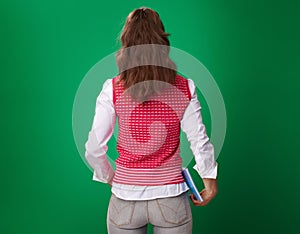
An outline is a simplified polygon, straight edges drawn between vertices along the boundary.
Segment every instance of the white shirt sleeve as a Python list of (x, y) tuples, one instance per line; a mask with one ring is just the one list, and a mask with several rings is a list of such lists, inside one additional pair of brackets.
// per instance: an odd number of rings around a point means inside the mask
[(114, 129), (116, 118), (112, 95), (113, 95), (112, 88), (112, 79), (106, 80), (100, 93), (96, 101), (96, 106), (95, 113), (91, 130), (89, 132), (88, 139), (85, 145), (85, 157), (91, 167), (94, 169), (93, 180), (100, 182), (107, 183), (111, 183), (114, 175), (114, 172), (106, 156), (106, 153), (108, 149), (107, 144), (112, 135)]
[(202, 108), (198, 100), (196, 89), (194, 82), (190, 79), (188, 79), (188, 82), (192, 98), (185, 112), (181, 121), (181, 129), (186, 133), (188, 141), (190, 142), (190, 146), (193, 153), (195, 157), (196, 164), (193, 168), (197, 171), (201, 178), (211, 178), (215, 179), (217, 176), (217, 163), (214, 156), (214, 146), (210, 143), (209, 138), (206, 133), (206, 128), (202, 121), (201, 108)]

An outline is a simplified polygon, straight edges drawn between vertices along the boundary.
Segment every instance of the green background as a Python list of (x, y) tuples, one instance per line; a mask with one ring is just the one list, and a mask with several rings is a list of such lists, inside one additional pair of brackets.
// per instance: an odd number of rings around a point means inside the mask
[[(72, 131), (72, 107), (77, 88), (87, 71), (101, 59), (119, 48), (117, 37), (129, 12), (140, 6), (148, 6), (158, 11), (170, 36), (171, 45), (189, 53), (201, 61), (213, 75), (223, 95), (227, 112), (227, 133), (223, 149), (219, 157), (219, 194), (207, 207), (192, 207), (194, 222), (194, 233), (229, 233), (279, 233), (288, 234), (299, 233), (298, 223), (300, 218), (299, 157), (299, 86), (300, 70), (299, 57), (300, 49), (299, 4), (295, 1), (256, 0), (252, 1), (197, 0), (149, 1), (99, 1), (94, 0), (76, 1), (63, 0), (41, 1), (4, 1), (0, 1), (1, 44), (1, 157), (1, 233), (106, 233), (106, 213), (111, 190), (108, 185), (91, 181), (92, 173), (82, 160), (77, 150)], [(210, 133), (210, 115), (204, 97), (200, 96), (203, 106), (204, 121)], [(200, 189), (202, 183), (193, 170), (193, 175)]]

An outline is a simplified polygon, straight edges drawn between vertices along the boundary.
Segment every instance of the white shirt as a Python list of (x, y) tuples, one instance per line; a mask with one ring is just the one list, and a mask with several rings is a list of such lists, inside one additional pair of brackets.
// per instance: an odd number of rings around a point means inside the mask
[[(93, 180), (104, 183), (111, 183), (114, 175), (113, 169), (107, 159), (106, 154), (108, 148), (107, 143), (112, 136), (116, 120), (116, 115), (113, 102), (113, 98), (112, 79), (107, 79), (103, 85), (103, 87), (97, 99), (94, 119), (85, 147), (85, 156), (90, 166), (94, 169)], [(197, 171), (201, 178), (211, 178), (215, 179), (217, 176), (217, 163), (214, 157), (214, 148), (207, 135), (205, 126), (202, 121), (201, 106), (198, 100), (195, 84), (191, 79), (187, 79), (192, 97), (184, 113), (181, 123), (181, 129), (185, 132), (195, 159), (196, 163), (193, 168)], [(112, 183), (112, 192), (118, 197), (125, 200), (147, 200), (164, 197), (176, 196), (188, 190), (188, 185), (184, 182), (177, 184), (172, 184), (160, 186), (141, 186)]]

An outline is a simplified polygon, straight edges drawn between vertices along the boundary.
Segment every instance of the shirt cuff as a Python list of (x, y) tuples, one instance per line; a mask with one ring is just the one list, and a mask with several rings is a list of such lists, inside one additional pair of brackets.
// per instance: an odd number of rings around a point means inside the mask
[(216, 179), (217, 177), (217, 175), (218, 163), (216, 162), (214, 167), (209, 170), (203, 171), (199, 170), (198, 166), (197, 165), (196, 163), (193, 168), (193, 170), (194, 168), (202, 179), (207, 178)]
[(105, 177), (103, 174), (100, 168), (95, 168), (93, 174), (92, 180), (95, 181), (105, 183), (110, 183), (111, 185), (114, 176), (114, 172), (112, 168), (110, 167), (109, 167), (107, 172), (105, 173)]

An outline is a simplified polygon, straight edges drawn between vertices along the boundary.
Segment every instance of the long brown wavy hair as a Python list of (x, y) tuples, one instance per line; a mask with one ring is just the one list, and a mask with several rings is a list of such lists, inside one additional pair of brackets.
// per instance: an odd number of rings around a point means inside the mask
[[(177, 68), (174, 62), (169, 58), (169, 49), (170, 43), (168, 37), (170, 34), (166, 32), (163, 24), (158, 13), (150, 8), (142, 7), (131, 12), (127, 18), (120, 38), (122, 45), (121, 49), (117, 52), (116, 59), (119, 71), (119, 79), (117, 83), (122, 82), (124, 88), (129, 90), (132, 97), (141, 101), (144, 101), (152, 95), (152, 94), (161, 92), (162, 84), (164, 82), (172, 84), (175, 82)], [(152, 81), (163, 81), (163, 82), (142, 82), (145, 81)], [(141, 83), (138, 85), (134, 84)]]

